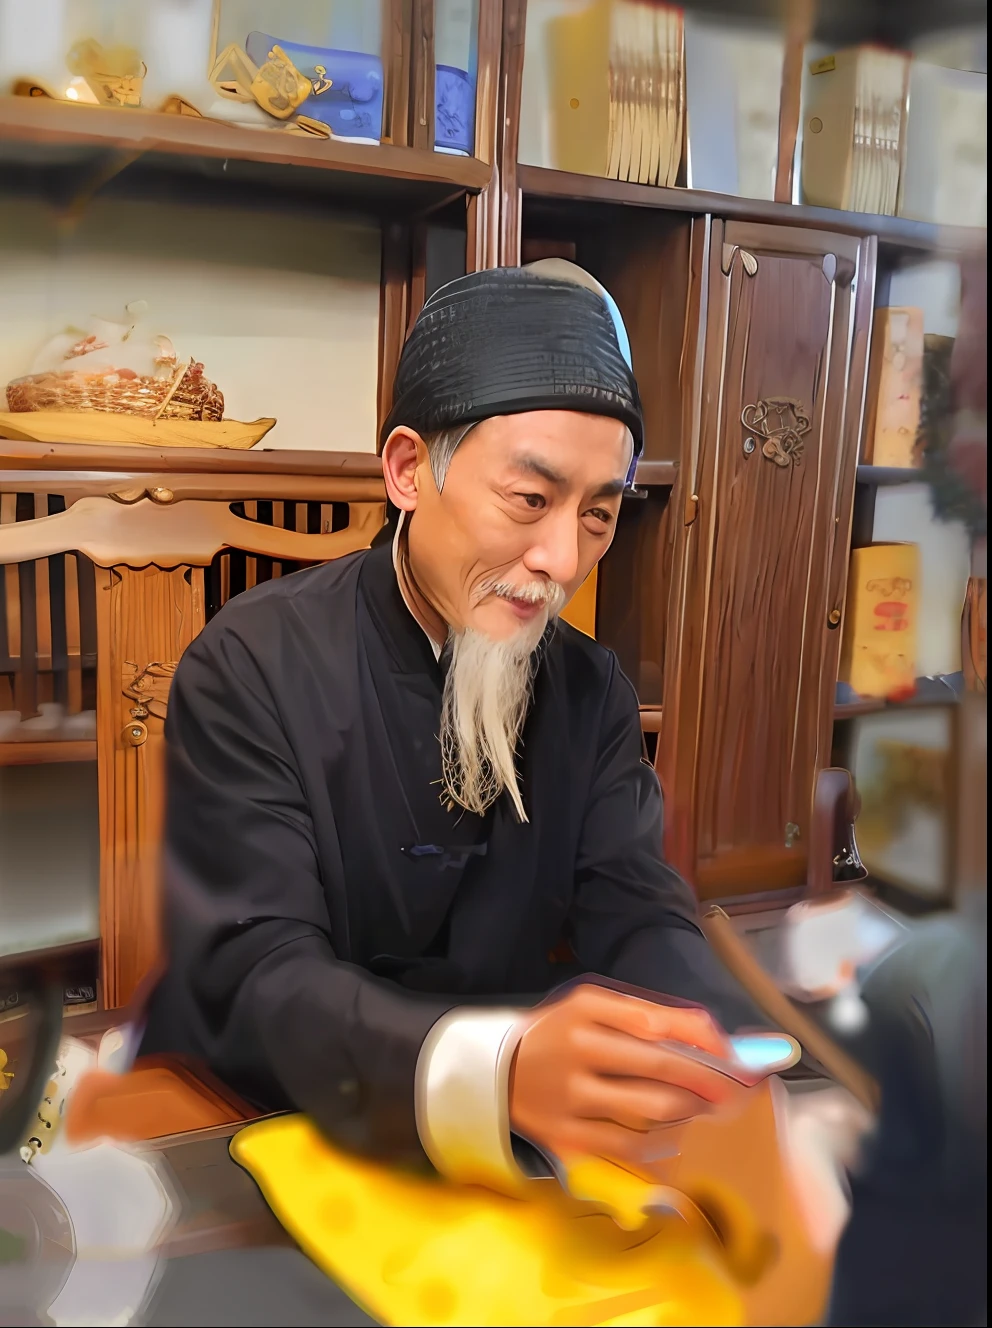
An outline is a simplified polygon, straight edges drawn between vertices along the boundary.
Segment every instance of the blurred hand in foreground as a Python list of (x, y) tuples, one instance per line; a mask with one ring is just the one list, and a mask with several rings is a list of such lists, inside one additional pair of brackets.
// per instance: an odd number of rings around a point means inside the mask
[(705, 1010), (665, 1005), (585, 983), (537, 1011), (517, 1050), (510, 1081), (510, 1120), (513, 1131), (560, 1161), (584, 1157), (601, 1157), (635, 1166), (657, 1161), (674, 1151), (670, 1126), (716, 1112), (734, 1113), (743, 1105), (748, 1089), (718, 1070), (660, 1043), (681, 1043), (728, 1062), (734, 1058), (728, 1038)]

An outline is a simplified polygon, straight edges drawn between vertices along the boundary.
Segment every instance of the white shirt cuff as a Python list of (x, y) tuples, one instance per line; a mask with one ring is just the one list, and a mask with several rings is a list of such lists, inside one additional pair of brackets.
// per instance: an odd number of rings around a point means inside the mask
[(518, 1009), (489, 1010), (457, 1009), (444, 1016), (432, 1027), (418, 1057), (415, 1092), (417, 1128), (424, 1149), (435, 1168), (449, 1179), (465, 1184), (480, 1184), (507, 1193), (517, 1192), (528, 1177), (515, 1160), (509, 1120), (509, 1078), (513, 1057), (527, 1024)]

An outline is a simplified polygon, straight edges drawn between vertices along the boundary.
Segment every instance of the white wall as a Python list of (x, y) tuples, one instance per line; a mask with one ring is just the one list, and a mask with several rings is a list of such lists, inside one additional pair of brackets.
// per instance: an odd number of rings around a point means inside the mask
[(917, 307), (923, 309), (925, 333), (954, 338), (957, 333), (960, 299), (960, 269), (956, 263), (938, 260), (909, 265), (892, 273), (889, 290), (888, 303), (891, 307)]
[(279, 423), (266, 438), (265, 447), (370, 451), (375, 450), (379, 301), (380, 239), (377, 227), (318, 211), (289, 210), (261, 202), (252, 209), (195, 205), (195, 183), (187, 185), (189, 194), (172, 203), (97, 198), (74, 228), (63, 230), (53, 209), (37, 200), (0, 196), (0, 387), (26, 371), (42, 343), (68, 325), (84, 326), (93, 315), (122, 321), (126, 303), (147, 300), (146, 329), (172, 337), (179, 356), (195, 356), (224, 393), (227, 417), (245, 420), (274, 415)]
[(0, 955), (94, 938), (99, 935), (99, 830), (96, 762), (0, 768)]
[(555, 167), (551, 143), (548, 86), (548, 64), (547, 25), (552, 19), (588, 8), (591, 0), (528, 0), (525, 33), (525, 53), (522, 83), (518, 158), (521, 163), (545, 167)]
[(779, 30), (685, 13), (686, 96), (689, 151), (689, 187), (754, 198), (773, 200), (777, 159), (780, 92), (785, 43)]

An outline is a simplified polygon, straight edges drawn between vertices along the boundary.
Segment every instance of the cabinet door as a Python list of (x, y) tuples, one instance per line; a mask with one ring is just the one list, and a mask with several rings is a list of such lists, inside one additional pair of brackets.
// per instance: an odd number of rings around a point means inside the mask
[(673, 510), (683, 515), (675, 532), (675, 573), (666, 661), (665, 713), (658, 765), (667, 793), (667, 848), (674, 862), (707, 898), (799, 885), (804, 881), (812, 790), (818, 769), (830, 762), (830, 735), (873, 293), (874, 242), (794, 228), (714, 221), (709, 230), (694, 289), (699, 328), (695, 398)]

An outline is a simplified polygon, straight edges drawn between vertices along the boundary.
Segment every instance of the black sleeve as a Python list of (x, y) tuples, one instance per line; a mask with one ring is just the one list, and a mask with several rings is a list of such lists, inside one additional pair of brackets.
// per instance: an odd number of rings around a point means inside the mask
[(270, 1108), (292, 1107), (309, 1113), (327, 1133), (349, 1147), (376, 1155), (423, 1160), (415, 1124), (414, 1081), (418, 1052), (431, 1026), (453, 1003), (412, 994), (337, 958), (328, 896), (344, 882), (321, 879), (316, 835), (294, 757), (279, 717), (279, 703), (252, 653), (234, 631), (208, 630), (185, 653), (172, 687), (167, 724), (168, 789), (165, 874), (170, 971), (150, 1025), (172, 1026), (173, 1035), (156, 1034), (161, 1050), (184, 1050), (202, 1056), (216, 1075), (250, 1100)]
[(596, 771), (583, 823), (577, 860), (576, 894), (569, 922), (569, 938), (581, 966), (622, 982), (706, 1006), (729, 1032), (744, 1027), (764, 1027), (767, 1022), (710, 948), (699, 927), (695, 899), (686, 883), (662, 858), (662, 797), (657, 775), (644, 759), (639, 718), (634, 690), (614, 662), (599, 740)]

